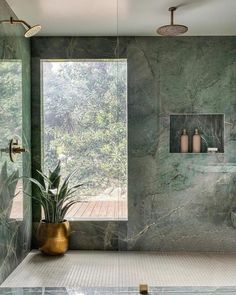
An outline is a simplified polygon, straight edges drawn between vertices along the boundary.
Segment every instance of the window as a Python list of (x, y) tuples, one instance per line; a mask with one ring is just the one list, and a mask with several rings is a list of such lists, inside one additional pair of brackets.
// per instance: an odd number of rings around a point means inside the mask
[[(4, 165), (7, 165), (8, 176), (16, 170), (19, 170), (19, 175), (22, 176), (22, 155), (19, 155), (15, 163), (11, 163), (9, 160), (9, 155), (8, 146), (11, 139), (16, 136), (22, 138), (22, 64), (21, 60), (5, 60), (0, 62), (0, 123), (1, 127), (0, 132), (0, 147), (1, 151), (0, 164), (0, 171)], [(18, 181), (14, 194), (16, 195), (12, 201), (8, 193), (0, 195), (2, 196), (0, 207), (0, 215), (4, 218), (18, 219), (23, 220), (23, 190), (22, 177)]]
[(75, 181), (84, 184), (78, 194), (80, 202), (72, 207), (67, 217), (73, 219), (106, 220), (127, 219), (127, 61), (123, 59), (115, 60), (69, 60), (64, 61), (42, 60), (42, 87), (44, 118), (44, 155), (45, 171), (54, 167), (59, 159), (61, 161), (63, 177), (78, 168)]

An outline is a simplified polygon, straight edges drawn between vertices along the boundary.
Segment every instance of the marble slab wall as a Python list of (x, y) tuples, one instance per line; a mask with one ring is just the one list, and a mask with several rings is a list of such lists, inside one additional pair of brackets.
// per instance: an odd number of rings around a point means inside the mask
[[(6, 148), (9, 144), (8, 140), (16, 134), (21, 136), (22, 144), (26, 149), (24, 155), (15, 163), (11, 162), (8, 154), (3, 152), (0, 156), (0, 170), (5, 162), (7, 165), (8, 173), (18, 169), (21, 175), (30, 176), (31, 171), (30, 148), (30, 87), (30, 41), (24, 37), (24, 28), (20, 25), (13, 26), (6, 24), (0, 24), (0, 57), (1, 59), (0, 114), (1, 127), (0, 125), (1, 144), (0, 148)], [(20, 181), (19, 188), (20, 195), (18, 195), (20, 207), (18, 209), (19, 216), (11, 217), (0, 205), (0, 284), (8, 276), (27, 254), (30, 250), (31, 242), (31, 199), (23, 195), (23, 190), (30, 193), (30, 186), (26, 179)], [(9, 19), (11, 16), (16, 18), (15, 14), (4, 0), (0, 0), (0, 19)], [(15, 67), (18, 71), (15, 76), (9, 74), (8, 65), (15, 65), (20, 65)], [(1, 179), (1, 198), (2, 194), (3, 179)], [(16, 96), (15, 87), (19, 87), (19, 91)], [(9, 95), (6, 101), (2, 99)], [(9, 199), (9, 207), (11, 207), (11, 203)]]
[[(128, 61), (128, 222), (117, 227), (107, 227), (103, 222), (101, 232), (90, 227), (99, 228), (99, 222), (94, 222), (86, 226), (78, 221), (73, 221), (74, 232), (72, 244), (74, 249), (105, 249), (105, 243), (110, 245), (107, 240), (116, 238), (118, 242), (118, 249), (126, 250), (185, 251), (235, 251), (236, 247), (235, 231), (230, 220), (230, 210), (236, 206), (236, 151), (235, 147), (236, 129), (236, 37), (185, 37), (171, 38), (153, 37), (89, 38), (66, 37), (43, 37), (32, 40), (32, 67), (34, 116), (32, 124), (33, 140), (33, 169), (39, 168), (41, 159), (39, 147), (40, 139), (40, 77), (39, 66), (40, 58), (95, 58), (126, 57)], [(170, 114), (224, 114), (224, 153), (212, 154), (180, 154), (170, 153)], [(34, 211), (35, 221), (40, 218), (35, 206)], [(94, 233), (97, 233), (100, 244), (94, 242)], [(86, 240), (81, 241), (80, 227)]]
[[(236, 242), (235, 233), (230, 221), (230, 210), (236, 205), (235, 171), (235, 164), (236, 158), (234, 133), (235, 135), (236, 77), (236, 37), (183, 37), (179, 38), (135, 38), (128, 46), (129, 74), (129, 194), (128, 250), (187, 251), (235, 251)], [(174, 154), (169, 152), (170, 124), (170, 117), (172, 113), (209, 114), (220, 113), (225, 114), (225, 140), (224, 154), (211, 155), (207, 154)]]

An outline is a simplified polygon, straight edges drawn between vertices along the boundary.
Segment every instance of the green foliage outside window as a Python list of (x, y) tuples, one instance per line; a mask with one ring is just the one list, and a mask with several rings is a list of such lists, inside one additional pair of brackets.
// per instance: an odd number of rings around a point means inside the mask
[(44, 161), (46, 169), (53, 168), (60, 159), (64, 176), (75, 169), (79, 169), (79, 175), (75, 182), (84, 184), (82, 190), (84, 195), (91, 196), (96, 196), (113, 192), (115, 196), (121, 196), (125, 197), (127, 184), (127, 63), (123, 60), (114, 60), (110, 61), (101, 60), (97, 61), (67, 61), (63, 62), (43, 61), (43, 95), (44, 117)]

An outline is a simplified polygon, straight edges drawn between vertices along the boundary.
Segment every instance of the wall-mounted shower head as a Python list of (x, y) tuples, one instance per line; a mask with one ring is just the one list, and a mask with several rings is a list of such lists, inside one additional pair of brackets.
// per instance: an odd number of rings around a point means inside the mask
[(17, 24), (21, 24), (25, 26), (26, 28), (27, 26), (27, 29), (24, 35), (27, 38), (31, 37), (37, 34), (41, 29), (41, 25), (35, 25), (31, 27), (28, 23), (23, 20), (14, 20), (11, 16), (10, 20), (2, 20), (1, 19), (0, 24), (3, 23)]
[(157, 29), (157, 33), (164, 36), (175, 36), (186, 33), (188, 31), (188, 27), (187, 27), (183, 25), (174, 24), (174, 11), (176, 11), (177, 7), (170, 7), (169, 10), (171, 13), (171, 24), (169, 25), (162, 26)]
[(35, 25), (31, 27), (25, 32), (24, 36), (27, 38), (31, 37), (37, 34), (41, 29), (41, 25)]

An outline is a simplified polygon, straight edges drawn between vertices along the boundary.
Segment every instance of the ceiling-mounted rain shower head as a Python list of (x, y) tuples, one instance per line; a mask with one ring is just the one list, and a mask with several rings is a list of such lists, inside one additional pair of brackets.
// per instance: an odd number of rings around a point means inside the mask
[(10, 20), (4, 20), (0, 21), (0, 25), (2, 23), (19, 24), (23, 24), (26, 28), (27, 26), (27, 29), (24, 35), (27, 38), (31, 37), (37, 34), (41, 29), (41, 25), (35, 25), (31, 27), (28, 23), (23, 20), (14, 20), (11, 16)]
[(176, 11), (177, 7), (170, 7), (169, 10), (171, 13), (171, 24), (169, 25), (162, 26), (157, 29), (157, 33), (164, 36), (175, 36), (186, 33), (188, 31), (188, 27), (183, 25), (174, 24), (174, 11)]

